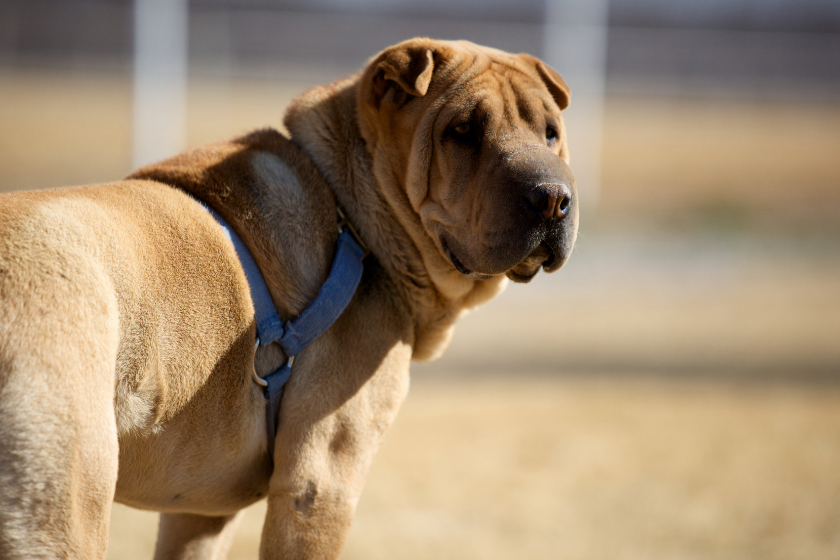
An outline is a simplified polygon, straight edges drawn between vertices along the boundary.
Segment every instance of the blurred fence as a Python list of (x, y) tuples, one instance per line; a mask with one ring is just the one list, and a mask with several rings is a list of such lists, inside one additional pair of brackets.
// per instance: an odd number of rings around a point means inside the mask
[[(271, 2), (267, 0), (198, 0), (190, 3), (189, 47), (190, 71), (197, 74), (255, 77), (277, 80), (318, 80), (357, 70), (368, 58), (386, 46), (414, 36), (466, 39), (505, 50), (546, 56), (546, 10), (543, 0), (531, 0), (507, 6), (500, 2), (433, 2), (428, 8), (410, 10), (404, 2)], [(777, 25), (749, 26), (726, 20), (665, 17), (684, 2), (659, 2), (653, 11), (644, 0), (611, 0), (607, 53), (607, 91), (697, 95), (733, 92), (758, 96), (807, 95), (836, 98), (840, 92), (840, 2), (802, 2), (788, 30)], [(0, 3), (0, 68), (37, 66), (129, 70), (132, 62), (133, 12), (131, 0), (5, 0)], [(792, 2), (774, 2), (761, 9), (762, 3), (749, 4), (759, 15)], [(709, 3), (703, 14), (727, 13), (726, 3)], [(835, 6), (831, 12), (808, 10), (808, 6)], [(561, 12), (552, 22), (564, 20)]]

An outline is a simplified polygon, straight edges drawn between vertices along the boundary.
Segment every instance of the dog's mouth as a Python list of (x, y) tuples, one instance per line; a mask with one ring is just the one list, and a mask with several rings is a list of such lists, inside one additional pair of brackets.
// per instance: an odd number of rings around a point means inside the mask
[(542, 241), (528, 256), (506, 273), (506, 274), (512, 281), (520, 283), (526, 283), (534, 278), (541, 268), (548, 272), (553, 272), (563, 265), (563, 260), (558, 255), (557, 251), (551, 248), (546, 241)]
[[(542, 241), (531, 253), (516, 265), (503, 273), (514, 282), (526, 283), (533, 279), (542, 268), (547, 272), (553, 272), (562, 266), (565, 259), (561, 258), (555, 250), (551, 248), (546, 241)], [(447, 243), (443, 243), (444, 252), (456, 270), (468, 278), (478, 280), (489, 280), (493, 275), (476, 272), (467, 267), (453, 252)]]

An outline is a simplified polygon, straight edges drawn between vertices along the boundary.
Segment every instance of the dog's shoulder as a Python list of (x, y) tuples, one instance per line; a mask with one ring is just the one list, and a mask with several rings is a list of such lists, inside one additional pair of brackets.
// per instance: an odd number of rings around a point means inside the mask
[(279, 307), (281, 312), (294, 316), (314, 297), (329, 272), (337, 234), (335, 197), (310, 158), (284, 135), (274, 129), (262, 129), (226, 142), (204, 145), (190, 149), (174, 157), (134, 171), (128, 178), (156, 181), (186, 192), (218, 212), (231, 224), (252, 252), (269, 285), (282, 287)]
[[(129, 175), (127, 179), (143, 179), (156, 181), (176, 187), (210, 204), (218, 202), (220, 206), (242, 207), (253, 194), (254, 183), (272, 182), (297, 183), (318, 190), (320, 176), (308, 157), (286, 137), (274, 129), (262, 129), (228, 141), (203, 145), (189, 149), (171, 158), (140, 168)], [(329, 189), (321, 189), (316, 195), (329, 194)]]

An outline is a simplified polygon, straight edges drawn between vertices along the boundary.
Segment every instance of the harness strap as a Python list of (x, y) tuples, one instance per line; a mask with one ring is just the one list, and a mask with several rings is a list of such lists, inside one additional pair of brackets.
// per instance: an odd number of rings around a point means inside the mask
[(263, 379), (254, 374), (255, 379), (262, 386), (266, 404), (266, 415), (269, 456), (273, 462), (274, 446), (284, 385), (289, 380), (294, 359), (299, 353), (328, 329), (344, 311), (351, 300), (360, 282), (363, 270), (363, 262), (366, 252), (355, 239), (353, 232), (341, 225), (334, 258), (329, 276), (320, 289), (318, 294), (297, 317), (285, 323), (280, 320), (263, 277), (248, 248), (234, 230), (215, 210), (200, 202), (219, 224), (233, 245), (246, 276), (255, 311), (256, 337), (255, 348), (277, 342), (287, 357), (286, 363)]

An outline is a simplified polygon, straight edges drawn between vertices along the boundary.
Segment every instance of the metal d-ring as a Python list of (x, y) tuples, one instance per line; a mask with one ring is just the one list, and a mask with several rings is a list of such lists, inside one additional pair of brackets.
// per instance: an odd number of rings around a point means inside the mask
[[(255, 382), (262, 387), (266, 387), (268, 384), (266, 380), (258, 376), (255, 367), (252, 371), (253, 377)], [(288, 356), (287, 359), (287, 364), (290, 369), (292, 367), (295, 360), (295, 356)], [(258, 337), (255, 342), (254, 348), (255, 352), (260, 345), (260, 340)]]
[(253, 376), (254, 380), (258, 385), (262, 387), (266, 387), (268, 385), (267, 381), (266, 381), (257, 375), (255, 370), (253, 370)]
[[(255, 366), (252, 373), (254, 380), (260, 387), (265, 387), (269, 384), (264, 379), (258, 376), (256, 372)], [(254, 349), (255, 353), (260, 345), (261, 342), (258, 336), (255, 341)]]

